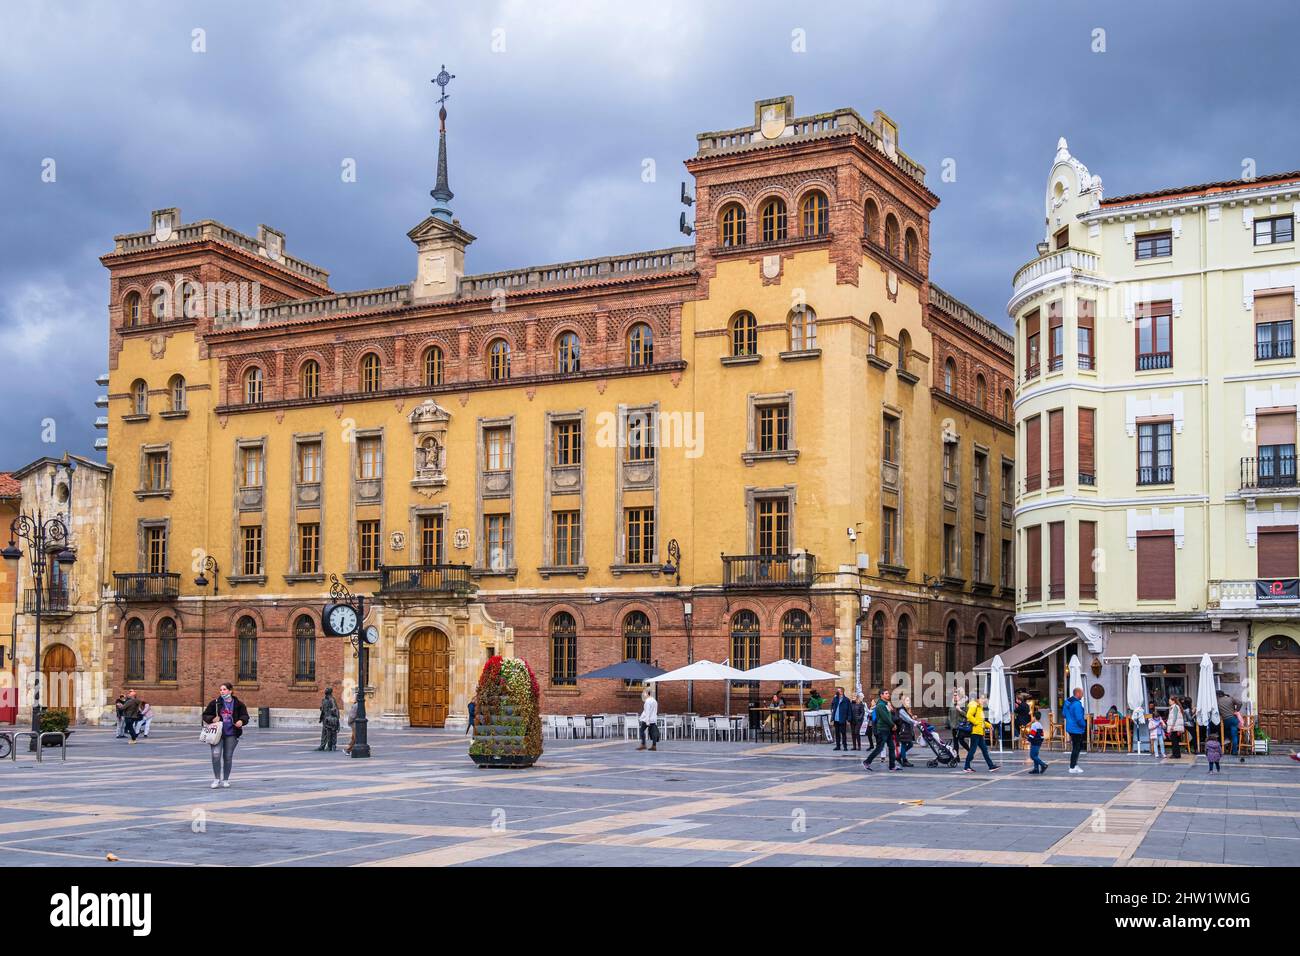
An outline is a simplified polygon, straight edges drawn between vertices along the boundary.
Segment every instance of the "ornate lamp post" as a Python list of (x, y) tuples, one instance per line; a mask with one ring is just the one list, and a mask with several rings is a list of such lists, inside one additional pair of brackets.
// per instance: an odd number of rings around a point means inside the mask
[[(35, 596), (35, 644), (32, 716), (32, 731), (39, 735), (42, 709), (40, 703), (41, 667), (41, 630), (43, 589), (47, 563), (51, 558), (66, 569), (76, 562), (75, 551), (67, 546), (68, 530), (61, 516), (46, 517), (39, 509), (35, 515), (21, 514), (11, 522), (9, 544), (0, 554), (6, 560), (14, 563), (16, 569), (23, 556), (23, 552), (16, 542), (20, 540), (26, 542), (28, 558), (32, 568)], [(35, 749), (37, 740), (33, 737), (30, 748)]]
[(378, 640), (375, 628), (365, 628), (363, 634), (364, 606), (364, 595), (355, 595), (331, 573), (330, 599), (322, 609), (322, 627), (325, 633), (347, 639), (353, 645), (358, 661), (358, 683), (356, 695), (356, 714), (352, 722), (355, 729), (355, 738), (351, 751), (352, 758), (367, 758), (371, 756), (367, 735), (367, 720), (365, 708), (365, 695), (368, 679), (370, 647)]
[[(212, 577), (213, 598), (219, 593), (219, 564), (212, 555), (206, 555), (198, 565), (198, 572), (193, 584), (200, 589), (206, 588), (210, 582), (206, 574), (211, 573)], [(206, 648), (207, 632), (206, 628), (207, 602), (206, 596), (202, 599), (201, 636), (201, 661), (199, 691), (200, 702), (205, 701), (206, 689)]]
[[(680, 585), (681, 557), (681, 549), (678, 541), (674, 538), (669, 540), (666, 549), (669, 559), (662, 567), (662, 573), (673, 576), (675, 585)], [(687, 598), (683, 603), (684, 621), (687, 643), (687, 664), (694, 663), (692, 626), (693, 620), (693, 602)], [(687, 687), (688, 696), (687, 705), (687, 711), (694, 714), (693, 697), (693, 682), (688, 682)]]

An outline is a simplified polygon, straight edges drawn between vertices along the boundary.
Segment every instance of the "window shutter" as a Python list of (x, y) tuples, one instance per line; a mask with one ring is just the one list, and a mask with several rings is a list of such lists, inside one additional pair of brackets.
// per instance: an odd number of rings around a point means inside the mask
[(1041, 417), (1036, 415), (1026, 420), (1026, 491), (1035, 491), (1039, 489), (1041, 481)]
[(1064, 561), (1065, 557), (1064, 522), (1052, 522), (1049, 526), (1049, 560), (1050, 592), (1049, 596), (1053, 599), (1060, 599), (1064, 597), (1065, 577)]
[(1095, 475), (1094, 433), (1095, 429), (1095, 409), (1087, 408), (1078, 408), (1078, 447), (1079, 471), (1081, 475)]
[(1256, 294), (1254, 301), (1255, 321), (1259, 323), (1283, 321), (1293, 321), (1295, 317), (1295, 296), (1293, 291), (1281, 293)]
[(1055, 409), (1048, 412), (1049, 450), (1049, 465), (1048, 486), (1055, 486), (1063, 483), (1063, 409)]
[(1294, 578), (1300, 574), (1300, 537), (1297, 533), (1297, 526), (1279, 526), (1258, 529), (1257, 553), (1258, 561), (1258, 578), (1265, 579)]
[(1027, 600), (1040, 600), (1041, 592), (1041, 527), (1037, 525), (1026, 529), (1026, 568)]
[(1282, 411), (1257, 412), (1256, 429), (1258, 446), (1275, 445), (1294, 445), (1296, 441), (1296, 413), (1294, 409)]
[(1137, 600), (1174, 600), (1176, 595), (1175, 554), (1174, 535), (1172, 531), (1138, 531), (1136, 540), (1137, 572)]
[(1093, 552), (1096, 546), (1096, 523), (1092, 521), (1079, 521), (1078, 552), (1079, 570), (1078, 575), (1080, 598), (1091, 598), (1096, 596), (1096, 575), (1093, 565)]

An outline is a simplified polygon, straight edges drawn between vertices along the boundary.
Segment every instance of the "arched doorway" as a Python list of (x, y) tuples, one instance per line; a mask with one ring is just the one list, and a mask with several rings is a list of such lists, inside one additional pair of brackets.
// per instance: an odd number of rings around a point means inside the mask
[(449, 644), (446, 635), (434, 628), (424, 628), (410, 638), (408, 676), (408, 708), (410, 725), (414, 727), (444, 727), (448, 715), (449, 701)]
[(42, 668), (44, 679), (41, 704), (44, 709), (58, 709), (68, 712), (70, 723), (75, 723), (76, 715), (74, 687), (76, 660), (72, 648), (62, 644), (56, 644), (49, 647), (44, 654)]
[(1300, 645), (1292, 638), (1278, 635), (1269, 637), (1259, 646), (1257, 654), (1258, 714), (1259, 724), (1272, 739), (1286, 741), (1300, 740)]

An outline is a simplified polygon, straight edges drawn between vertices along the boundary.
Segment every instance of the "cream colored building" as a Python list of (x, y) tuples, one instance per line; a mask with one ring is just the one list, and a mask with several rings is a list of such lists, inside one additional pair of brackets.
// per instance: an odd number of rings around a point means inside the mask
[(1048, 177), (1039, 255), (1016, 273), (1008, 310), (1017, 328), (1015, 413), (1020, 471), (1016, 500), (1018, 626), (1032, 637), (1015, 653), (1022, 674), (1036, 676), (1055, 702), (1064, 692), (1067, 655), (1080, 654), (1090, 710), (1124, 709), (1125, 664), (1132, 653), (1142, 659), (1148, 696), (1195, 695), (1196, 662), (1208, 651), (1223, 689), (1255, 702), (1263, 724), (1276, 739), (1300, 739), (1300, 569), (1296, 568), (1300, 494), (1294, 469), (1299, 378), (1294, 349), (1295, 287), (1300, 271), (1293, 234), (1300, 172), (1110, 198), (1062, 138)]

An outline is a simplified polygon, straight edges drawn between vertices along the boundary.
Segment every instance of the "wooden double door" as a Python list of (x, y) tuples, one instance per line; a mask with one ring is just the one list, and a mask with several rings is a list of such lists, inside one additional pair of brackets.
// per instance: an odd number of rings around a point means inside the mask
[(76, 723), (75, 688), (75, 678), (76, 658), (72, 648), (61, 644), (56, 644), (49, 647), (43, 656), (42, 672), (44, 677), (41, 705), (45, 710), (58, 709), (68, 712), (70, 723)]
[(434, 628), (425, 628), (415, 633), (410, 640), (408, 663), (408, 709), (410, 725), (414, 727), (444, 727), (449, 711), (449, 643), (446, 634)]
[(1257, 649), (1258, 721), (1271, 739), (1279, 741), (1300, 741), (1300, 644), (1290, 637), (1277, 635), (1266, 638)]

